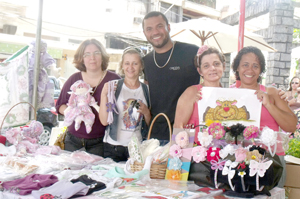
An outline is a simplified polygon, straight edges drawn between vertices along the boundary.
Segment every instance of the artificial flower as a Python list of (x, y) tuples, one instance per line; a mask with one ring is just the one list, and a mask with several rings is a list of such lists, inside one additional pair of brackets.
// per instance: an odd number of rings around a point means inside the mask
[(210, 48), (206, 45), (204, 45), (200, 47), (197, 52), (197, 57), (201, 56), (202, 53), (209, 49)]
[(243, 125), (239, 123), (236, 124), (231, 126), (226, 130), (230, 130), (229, 133), (231, 136), (235, 138), (235, 144), (237, 144), (239, 134), (240, 135), (242, 135), (242, 133), (246, 127)]
[(203, 129), (203, 132), (199, 132), (198, 135), (198, 140), (199, 140), (201, 145), (205, 147), (208, 147), (212, 141), (213, 140), (213, 136), (208, 134), (207, 130), (205, 129)]
[(171, 159), (170, 160), (168, 164), (168, 169), (171, 170), (180, 170), (182, 165), (182, 161), (177, 157), (175, 157)]
[(181, 171), (179, 170), (168, 170), (167, 173), (167, 179), (170, 180), (180, 180), (181, 178)]
[(268, 146), (269, 145), (271, 146), (275, 144), (277, 140), (277, 132), (276, 132), (273, 130), (267, 127), (264, 127), (261, 134), (260, 138), (263, 143)]
[(210, 147), (207, 151), (207, 159), (210, 163), (212, 160), (215, 160), (217, 163), (220, 158), (219, 151), (222, 149), (214, 147)]
[(245, 171), (242, 171), (238, 172), (238, 175), (242, 177), (243, 177), (247, 174), (246, 173)]
[(254, 142), (254, 138), (258, 137), (259, 131), (258, 127), (254, 126), (255, 125), (251, 125), (247, 127), (246, 127), (243, 132), (244, 138), (248, 140), (250, 140), (251, 138), (252, 142)]
[(178, 158), (182, 156), (182, 149), (177, 145), (175, 144), (170, 147), (170, 152), (169, 150), (170, 155), (174, 157), (178, 157)]
[(239, 162), (244, 161), (246, 159), (248, 150), (242, 147), (240, 147), (236, 149), (235, 152), (235, 156), (236, 160), (234, 161)]
[(235, 152), (234, 146), (229, 144), (227, 145), (222, 149), (221, 149), (219, 153), (221, 158), (224, 159), (230, 154), (231, 155), (233, 155)]
[(211, 124), (208, 128), (208, 133), (214, 137), (212, 138), (219, 139), (220, 139), (224, 137), (225, 133), (224, 127), (223, 127), (221, 123), (215, 122)]
[(206, 157), (205, 159), (206, 155), (206, 148), (202, 146), (196, 146), (198, 147), (194, 147), (192, 150), (192, 154), (193, 160), (197, 163), (202, 162), (200, 161), (205, 161)]
[(206, 127), (207, 126), (210, 126), (212, 123), (217, 122), (215, 123), (220, 123), (220, 121), (216, 120), (215, 121), (210, 119), (207, 119), (205, 122)]
[(252, 151), (248, 151), (246, 156), (246, 160), (251, 161), (249, 160), (253, 160), (257, 161), (261, 160), (262, 156), (259, 152), (258, 150), (254, 150)]
[(186, 148), (189, 144), (189, 135), (186, 131), (182, 131), (178, 133), (175, 138), (176, 144), (180, 146), (182, 148)]

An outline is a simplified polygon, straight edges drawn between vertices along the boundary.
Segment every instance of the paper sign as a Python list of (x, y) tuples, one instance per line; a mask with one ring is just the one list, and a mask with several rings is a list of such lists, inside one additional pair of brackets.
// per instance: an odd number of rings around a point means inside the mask
[(199, 124), (205, 124), (205, 121), (209, 119), (212, 120), (217, 120), (226, 125), (229, 126), (240, 123), (246, 126), (253, 125), (259, 127), (260, 125), (261, 108), (262, 104), (257, 98), (257, 95), (255, 94), (255, 90), (249, 89), (223, 88), (206, 87), (202, 87), (202, 99), (198, 101)]

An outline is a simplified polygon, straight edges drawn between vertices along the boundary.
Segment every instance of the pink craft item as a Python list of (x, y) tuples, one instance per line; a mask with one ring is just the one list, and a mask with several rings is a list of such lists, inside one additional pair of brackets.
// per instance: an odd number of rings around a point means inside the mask
[(0, 143), (4, 145), (5, 145), (6, 141), (6, 137), (1, 135), (0, 136)]

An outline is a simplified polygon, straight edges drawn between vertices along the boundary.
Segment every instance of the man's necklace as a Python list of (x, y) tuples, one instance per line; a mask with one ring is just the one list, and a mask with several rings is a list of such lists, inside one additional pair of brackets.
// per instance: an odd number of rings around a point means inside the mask
[(105, 70), (102, 75), (99, 81), (99, 82), (93, 91), (91, 91), (91, 95), (93, 96), (97, 89), (97, 88), (100, 84), (105, 76), (107, 72), (106, 70)]
[(173, 46), (170, 54), (168, 59), (164, 65), (163, 66), (159, 66), (156, 61), (155, 54), (155, 49), (153, 52), (153, 58), (155, 63), (158, 68), (163, 68), (168, 64), (173, 53), (174, 48), (175, 44), (176, 41), (174, 41), (173, 43), (172, 41)]

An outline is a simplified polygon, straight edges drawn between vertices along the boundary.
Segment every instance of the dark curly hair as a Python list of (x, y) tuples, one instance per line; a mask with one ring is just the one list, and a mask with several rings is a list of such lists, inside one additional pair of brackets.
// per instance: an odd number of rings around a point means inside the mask
[(259, 60), (260, 68), (261, 66), (260, 76), (257, 80), (257, 82), (260, 82), (262, 78), (261, 76), (265, 71), (266, 70), (265, 65), (265, 59), (263, 54), (262, 54), (261, 50), (256, 47), (252, 46), (247, 46), (240, 50), (236, 56), (232, 64), (232, 69), (235, 74), (236, 78), (236, 80), (240, 80), (240, 78), (237, 70), (240, 64), (241, 59), (243, 55), (250, 53), (254, 53), (258, 59)]
[(194, 63), (197, 69), (199, 67), (201, 70), (201, 64), (203, 56), (211, 54), (217, 54), (220, 60), (225, 67), (225, 57), (219, 50), (214, 47), (207, 47), (209, 48), (205, 51), (199, 56), (196, 55), (194, 59)]

